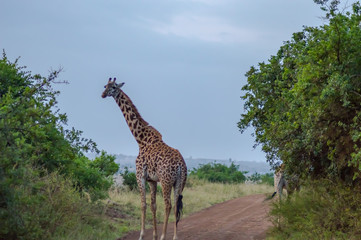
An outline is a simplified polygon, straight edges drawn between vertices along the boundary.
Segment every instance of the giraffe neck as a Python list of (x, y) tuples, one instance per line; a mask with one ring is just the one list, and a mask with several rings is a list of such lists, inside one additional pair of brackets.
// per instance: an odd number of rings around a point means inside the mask
[(139, 145), (143, 145), (148, 143), (150, 142), (149, 138), (150, 136), (149, 131), (153, 131), (153, 130), (157, 132), (153, 127), (149, 126), (148, 122), (145, 121), (141, 116), (138, 111), (136, 107), (128, 96), (121, 90), (120, 90), (118, 95), (114, 98), (121, 110), (123, 114), (129, 128), (135, 139), (138, 143)]

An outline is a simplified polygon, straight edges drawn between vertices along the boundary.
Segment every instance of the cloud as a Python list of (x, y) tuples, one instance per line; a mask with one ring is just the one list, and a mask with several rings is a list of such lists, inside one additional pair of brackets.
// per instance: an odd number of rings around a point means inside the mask
[(220, 43), (239, 43), (250, 42), (254, 41), (259, 38), (261, 34), (254, 31), (250, 29), (234, 26), (226, 22), (221, 19), (213, 17), (207, 17), (183, 14), (184, 15), (177, 15), (172, 17), (170, 21), (166, 23), (153, 20), (147, 20), (150, 25), (151, 29), (156, 32), (165, 35), (172, 35), (180, 37), (189, 39), (193, 39), (202, 41)]

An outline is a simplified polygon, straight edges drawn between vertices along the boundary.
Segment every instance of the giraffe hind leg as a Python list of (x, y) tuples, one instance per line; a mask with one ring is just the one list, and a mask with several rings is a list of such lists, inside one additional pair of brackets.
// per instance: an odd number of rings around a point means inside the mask
[(170, 211), (172, 207), (171, 202), (171, 195), (172, 185), (166, 184), (162, 184), (162, 188), (164, 201), (165, 207), (164, 220), (162, 234), (160, 240), (164, 240), (166, 236), (167, 227), (168, 223), (168, 219), (170, 214)]
[(143, 240), (144, 239), (145, 229), (146, 207), (147, 209), (146, 200), (146, 194), (145, 181), (145, 177), (143, 176), (137, 176), (137, 180), (140, 193), (141, 197), (141, 230), (139, 240)]
[(173, 240), (176, 240), (177, 238), (177, 226), (183, 211), (183, 204), (182, 200), (183, 196), (181, 194), (183, 190), (185, 183), (185, 176), (182, 176), (182, 169), (180, 166), (178, 169), (177, 177), (176, 181), (174, 185), (174, 203), (175, 207), (174, 209), (174, 213), (176, 220), (175, 224), (174, 225), (174, 233)]
[(157, 208), (156, 203), (156, 198), (157, 186), (157, 182), (149, 182), (149, 184), (151, 192), (151, 209), (153, 217), (153, 240), (157, 240), (157, 229), (156, 212)]

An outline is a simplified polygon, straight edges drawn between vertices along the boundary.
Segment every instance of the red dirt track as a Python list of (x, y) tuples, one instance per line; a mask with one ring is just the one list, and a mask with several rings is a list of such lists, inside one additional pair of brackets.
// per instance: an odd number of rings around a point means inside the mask
[[(269, 201), (264, 201), (266, 196), (261, 194), (242, 197), (218, 204), (184, 218), (178, 223), (178, 239), (181, 240), (185, 239), (190, 240), (252, 240), (265, 239), (267, 231), (272, 225), (268, 218), (269, 205)], [(121, 239), (124, 240), (139, 240), (139, 232), (133, 232)], [(173, 223), (169, 223), (168, 226), (166, 239), (173, 239)], [(145, 240), (152, 240), (152, 229), (147, 229), (145, 233)], [(158, 238), (161, 234), (162, 225), (158, 225)]]

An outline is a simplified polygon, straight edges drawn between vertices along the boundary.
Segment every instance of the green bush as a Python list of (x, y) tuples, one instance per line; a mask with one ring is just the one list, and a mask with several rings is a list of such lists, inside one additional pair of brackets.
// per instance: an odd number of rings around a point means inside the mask
[(289, 196), (287, 200), (280, 203), (276, 202), (271, 211), (271, 215), (275, 224), (271, 236), (277, 239), (361, 239), (361, 206), (361, 189), (352, 189), (343, 183), (338, 183), (333, 181), (321, 180), (310, 183), (299, 192), (294, 193), (293, 195)]
[(138, 189), (137, 179), (136, 178), (136, 174), (133, 172), (129, 172), (128, 167), (125, 167), (124, 172), (123, 172), (120, 174), (123, 178), (123, 185), (127, 186), (130, 190), (133, 190)]
[(190, 176), (195, 176), (199, 178), (199, 179), (203, 179), (207, 180), (211, 182), (234, 183), (240, 183), (245, 181), (246, 179), (245, 175), (243, 175), (247, 172), (244, 172), (238, 171), (239, 166), (236, 165), (232, 162), (230, 166), (228, 167), (225, 165), (218, 163), (210, 163), (202, 165), (197, 169), (193, 169), (190, 174)]
[(274, 174), (272, 173), (267, 173), (262, 175), (261, 176), (261, 183), (263, 184), (267, 184), (273, 186), (274, 186)]
[[(82, 215), (81, 212), (71, 209), (84, 201), (77, 195), (87, 191), (93, 200), (106, 197), (112, 182), (110, 175), (117, 171), (117, 166), (114, 162), (114, 157), (109, 156), (104, 153), (93, 162), (84, 156), (83, 152), (89, 150), (98, 151), (94, 142), (81, 137), (81, 131), (65, 129), (67, 118), (65, 114), (60, 114), (57, 108), (56, 96), (59, 93), (51, 89), (60, 71), (52, 71), (48, 77), (43, 77), (24, 71), (25, 68), (9, 61), (4, 53), (0, 63), (0, 217), (0, 239), (46, 239), (67, 224), (72, 225), (71, 221), (64, 216), (58, 222), (57, 207), (63, 207), (65, 212), (69, 209)], [(50, 186), (46, 179), (49, 174), (54, 178), (53, 173), (60, 178), (64, 178), (66, 182), (62, 190), (62, 180), (52, 182), (50, 193), (44, 190), (44, 186)], [(63, 202), (55, 204), (58, 200)], [(52, 225), (52, 221), (57, 223)]]
[(114, 155), (109, 155), (104, 151), (102, 151), (100, 156), (99, 156), (94, 159), (95, 160), (90, 162), (90, 167), (98, 169), (101, 174), (106, 177), (113, 176), (119, 170), (119, 166), (118, 164), (114, 162), (116, 158)]
[[(48, 239), (59, 232), (69, 231), (75, 227), (79, 221), (83, 221), (90, 213), (93, 207), (82, 197), (80, 192), (75, 189), (71, 180), (64, 178), (55, 172), (48, 175), (38, 176), (36, 170), (30, 168), (24, 173), (22, 181), (26, 180), (26, 184), (20, 184), (10, 189), (12, 190), (5, 195), (12, 198), (7, 203), (6, 208), (0, 207), (0, 214), (1, 223), (0, 232), (0, 239)], [(3, 182), (0, 186), (2, 191), (5, 190), (9, 191), (9, 188), (4, 187)]]
[(257, 173), (255, 173), (248, 177), (248, 180), (256, 183), (263, 184), (267, 184), (273, 186), (274, 184), (274, 178), (273, 173), (260, 174), (256, 172)]
[(325, 24), (318, 27), (305, 27), (302, 31), (294, 33), (267, 62), (262, 62), (252, 68), (246, 73), (247, 83), (242, 89), (245, 109), (238, 126), (242, 132), (249, 127), (254, 127), (255, 138), (257, 143), (266, 154), (267, 159), (275, 168), (283, 161), (285, 173), (295, 174), (301, 179), (325, 177), (336, 181), (340, 179), (348, 183), (358, 184), (361, 179), (361, 102), (361, 41), (361, 3), (357, 0), (346, 9), (338, 8), (339, 0), (314, 0), (326, 11)]

